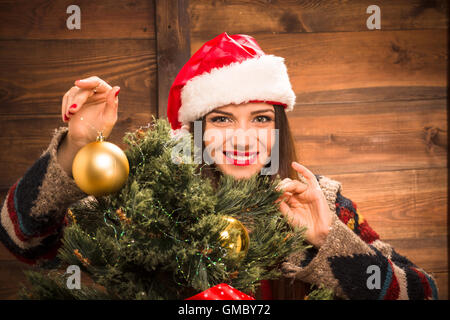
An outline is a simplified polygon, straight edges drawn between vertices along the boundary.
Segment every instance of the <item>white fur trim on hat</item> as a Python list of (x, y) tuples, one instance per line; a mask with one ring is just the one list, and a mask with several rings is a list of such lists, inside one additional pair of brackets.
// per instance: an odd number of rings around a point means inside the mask
[(237, 104), (246, 103), (251, 100), (274, 101), (286, 104), (285, 111), (291, 111), (295, 103), (296, 96), (292, 89), (284, 62), (284, 58), (271, 55), (264, 55), (262, 56), (246, 60), (241, 63), (236, 62), (221, 68), (214, 68), (210, 72), (204, 73), (189, 80), (183, 88), (181, 92), (181, 106), (178, 114), (180, 123), (187, 123), (196, 120), (218, 107), (230, 104)]

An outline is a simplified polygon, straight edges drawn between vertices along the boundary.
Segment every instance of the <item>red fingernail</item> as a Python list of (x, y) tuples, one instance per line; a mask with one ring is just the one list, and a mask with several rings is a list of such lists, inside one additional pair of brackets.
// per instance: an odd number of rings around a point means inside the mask
[(64, 119), (65, 121), (69, 121), (71, 119), (69, 118), (65, 115), (64, 114)]
[(76, 108), (77, 106), (77, 104), (74, 104), (70, 106), (70, 109)]
[(120, 91), (120, 87), (119, 89), (115, 94), (116, 97), (119, 93)]

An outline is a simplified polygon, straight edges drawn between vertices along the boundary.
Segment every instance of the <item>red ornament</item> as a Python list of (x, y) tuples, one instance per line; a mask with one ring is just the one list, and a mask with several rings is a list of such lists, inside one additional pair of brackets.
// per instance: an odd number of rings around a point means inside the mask
[(230, 286), (224, 283), (222, 283), (215, 286), (196, 295), (186, 299), (187, 300), (255, 300), (254, 298), (241, 292)]

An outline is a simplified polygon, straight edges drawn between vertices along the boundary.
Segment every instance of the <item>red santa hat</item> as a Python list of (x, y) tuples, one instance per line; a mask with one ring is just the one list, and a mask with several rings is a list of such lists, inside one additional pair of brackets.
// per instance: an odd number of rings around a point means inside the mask
[(173, 129), (179, 129), (182, 125), (197, 120), (214, 109), (229, 104), (238, 104), (252, 102), (265, 102), (271, 104), (283, 105), (286, 111), (292, 110), (295, 103), (295, 94), (290, 83), (284, 58), (265, 54), (252, 36), (240, 34), (230, 36), (225, 32), (206, 43), (190, 58), (180, 71), (174, 81), (169, 92), (167, 113), (169, 121)]

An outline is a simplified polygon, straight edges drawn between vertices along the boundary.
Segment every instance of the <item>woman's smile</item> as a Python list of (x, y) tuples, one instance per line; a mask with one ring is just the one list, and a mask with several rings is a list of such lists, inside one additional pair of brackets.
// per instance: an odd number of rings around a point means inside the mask
[(258, 152), (250, 152), (228, 151), (223, 151), (225, 158), (227, 162), (238, 166), (247, 166), (254, 163), (257, 160)]

